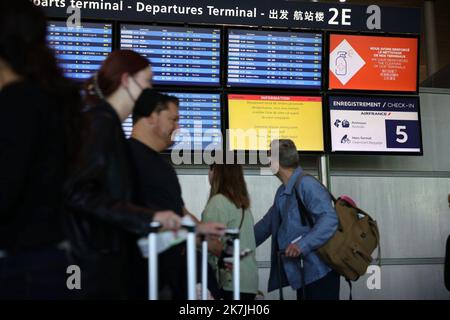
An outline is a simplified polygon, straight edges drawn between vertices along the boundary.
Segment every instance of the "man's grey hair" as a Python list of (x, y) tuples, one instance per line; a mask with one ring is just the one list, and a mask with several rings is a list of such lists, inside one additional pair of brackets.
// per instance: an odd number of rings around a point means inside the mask
[(272, 141), (271, 146), (273, 149), (278, 147), (279, 159), (279, 163), (281, 167), (286, 168), (297, 168), (299, 165), (299, 157), (296, 145), (292, 140), (288, 139), (278, 139)]

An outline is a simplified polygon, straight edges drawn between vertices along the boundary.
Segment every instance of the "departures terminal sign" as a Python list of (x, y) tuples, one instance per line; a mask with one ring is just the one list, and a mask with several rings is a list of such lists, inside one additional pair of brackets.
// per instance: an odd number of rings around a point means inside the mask
[(300, 28), (320, 30), (345, 30), (420, 34), (421, 12), (419, 8), (380, 7), (376, 5), (354, 5), (335, 3), (317, 3), (297, 1), (265, 0), (181, 0), (174, 1), (166, 0), (93, 0), (89, 1), (71, 0), (30, 0), (36, 5), (43, 8), (50, 17), (60, 18), (67, 17), (75, 13), (74, 8), (80, 13), (82, 19), (104, 19), (121, 21), (151, 23), (183, 23), (217, 25), (234, 25), (263, 27), (267, 26), (276, 27)]

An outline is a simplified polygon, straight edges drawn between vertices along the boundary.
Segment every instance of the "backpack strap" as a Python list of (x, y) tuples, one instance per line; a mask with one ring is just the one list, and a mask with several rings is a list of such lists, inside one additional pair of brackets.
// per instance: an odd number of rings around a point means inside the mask
[(300, 210), (299, 210), (302, 227), (307, 225), (311, 228), (313, 228), (314, 224), (314, 222), (309, 212), (306, 208), (301, 198), (298, 194), (297, 192), (297, 188), (299, 188), (300, 183), (303, 177), (307, 175), (306, 173), (302, 173), (299, 177), (294, 188), (295, 198), (296, 196), (297, 205)]
[[(305, 172), (303, 172), (298, 178), (296, 182), (296, 185), (299, 190), (301, 180), (306, 176), (310, 176), (311, 177), (323, 186), (323, 188), (327, 191), (331, 198), (334, 204), (339, 200), (339, 198), (335, 198), (334, 196), (324, 184), (319, 180), (313, 176)], [(358, 212), (359, 213), (369, 217), (372, 221), (375, 221), (370, 215), (361, 209), (357, 207), (354, 207)], [(378, 242), (379, 244), (379, 240), (378, 238)]]
[(334, 203), (338, 202), (337, 201), (337, 200), (334, 196), (324, 184), (319, 180), (313, 176), (305, 172), (301, 172), (303, 173), (298, 177), (295, 185), (299, 187), (300, 185), (301, 180), (305, 177), (308, 176), (312, 178), (320, 184), (327, 192), (330, 196)]
[(349, 299), (350, 301), (353, 300), (352, 293), (352, 284), (350, 280), (346, 279), (347, 284), (348, 282), (350, 292), (349, 295)]
[(315, 227), (314, 226), (314, 222), (310, 213), (307, 209), (303, 201), (299, 195), (298, 195), (297, 191), (300, 191), (300, 184), (303, 178), (307, 176), (311, 177), (321, 184), (330, 195), (334, 202), (335, 204), (336, 200), (334, 197), (324, 185), (318, 180), (313, 176), (305, 172), (302, 172), (302, 173), (297, 179), (294, 189), (295, 195), (297, 202), (298, 206), (300, 209), (300, 215), (302, 226), (306, 226), (307, 225), (311, 228)]

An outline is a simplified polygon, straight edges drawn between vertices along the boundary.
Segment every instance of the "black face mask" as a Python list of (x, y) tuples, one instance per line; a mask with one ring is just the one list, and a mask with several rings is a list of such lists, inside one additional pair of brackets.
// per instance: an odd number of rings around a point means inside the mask
[[(137, 99), (134, 98), (131, 94), (131, 93), (127, 87), (126, 90), (129, 96), (133, 103), (136, 103)], [(134, 77), (130, 77), (137, 86), (143, 91), (144, 89), (135, 79)]]

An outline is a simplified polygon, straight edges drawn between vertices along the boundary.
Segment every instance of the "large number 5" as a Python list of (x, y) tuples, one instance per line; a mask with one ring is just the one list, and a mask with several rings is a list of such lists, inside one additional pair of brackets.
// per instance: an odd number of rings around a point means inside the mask
[[(397, 126), (396, 131), (397, 139), (395, 140), (399, 143), (403, 143), (402, 144), (407, 142), (408, 140), (408, 136), (405, 130), (408, 128), (405, 126)], [(398, 138), (401, 137), (403, 138)]]

